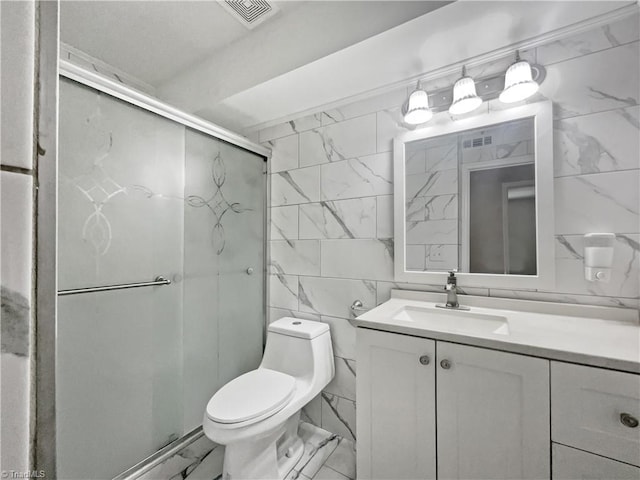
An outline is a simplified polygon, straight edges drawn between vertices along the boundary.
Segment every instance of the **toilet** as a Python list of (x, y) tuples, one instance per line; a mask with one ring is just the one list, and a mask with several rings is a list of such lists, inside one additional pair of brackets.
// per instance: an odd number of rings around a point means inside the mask
[(297, 433), (301, 409), (318, 394), (332, 380), (335, 371), (332, 346), (328, 325), (323, 323), (286, 317), (269, 324), (265, 350), (261, 364), (257, 369), (240, 376), (223, 386), (208, 402), (204, 416), (203, 427), (205, 435), (214, 442), (225, 446), (223, 470), (223, 480), (255, 479), (284, 479), (303, 455), (303, 443)]

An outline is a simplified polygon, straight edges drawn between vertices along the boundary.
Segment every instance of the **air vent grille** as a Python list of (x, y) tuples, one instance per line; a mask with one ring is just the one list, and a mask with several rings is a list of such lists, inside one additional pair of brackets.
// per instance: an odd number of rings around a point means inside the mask
[(483, 137), (480, 137), (469, 140), (464, 140), (463, 143), (463, 148), (471, 148), (480, 147), (484, 145), (491, 145), (492, 143), (492, 136), (487, 136)]
[(277, 12), (277, 8), (273, 5), (272, 5), (265, 0), (226, 0), (220, 4), (225, 7), (238, 20), (244, 25), (249, 28), (253, 28)]

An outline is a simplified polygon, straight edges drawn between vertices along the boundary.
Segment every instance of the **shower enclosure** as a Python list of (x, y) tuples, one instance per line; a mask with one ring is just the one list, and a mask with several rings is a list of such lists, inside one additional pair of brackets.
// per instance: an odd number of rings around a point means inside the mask
[(77, 75), (74, 80), (61, 77), (59, 116), (58, 297), (56, 361), (57, 477), (64, 479), (112, 478), (200, 425), (208, 398), (225, 382), (257, 366), (262, 354), (265, 311), (265, 266), (266, 169), (265, 152), (259, 148), (241, 147), (215, 137), (197, 122), (182, 122), (145, 105), (140, 96), (115, 95), (91, 82), (78, 81)]

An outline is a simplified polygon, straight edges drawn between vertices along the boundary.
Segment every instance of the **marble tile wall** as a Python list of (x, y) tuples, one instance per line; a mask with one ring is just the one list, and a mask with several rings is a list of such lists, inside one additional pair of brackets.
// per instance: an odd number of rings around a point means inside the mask
[[(271, 166), (271, 251), (269, 317), (271, 321), (286, 315), (323, 321), (331, 326), (337, 375), (331, 384), (303, 410), (306, 420), (355, 441), (355, 331), (348, 321), (351, 303), (358, 298), (369, 308), (388, 300), (391, 287), (441, 292), (442, 286), (401, 284), (393, 281), (393, 243), (392, 138), (409, 127), (401, 120), (400, 107), (408, 92), (403, 88), (389, 93), (263, 129), (257, 134), (261, 142), (274, 150)], [(589, 31), (520, 53), (526, 58), (544, 63), (549, 75), (532, 101), (548, 99), (554, 102), (554, 142), (556, 245), (556, 288), (552, 291), (514, 290), (460, 287), (467, 294), (638, 308), (640, 300), (639, 274), (640, 232), (639, 217), (640, 153), (638, 144), (640, 103), (638, 14)], [(594, 284), (583, 280), (582, 235), (594, 231), (616, 232), (615, 272), (610, 284)], [(511, 59), (506, 59), (471, 69), (469, 74), (481, 76), (505, 70)], [(451, 85), (456, 78), (433, 81), (426, 89)], [(434, 204), (433, 213), (446, 211), (445, 205), (454, 198), (443, 198), (444, 205)], [(450, 121), (446, 112), (433, 119), (437, 122)], [(483, 108), (506, 108), (495, 101)]]
[(30, 468), (31, 374), (31, 336), (33, 308), (33, 258), (34, 172), (33, 168), (34, 90), (36, 55), (36, 9), (34, 1), (19, 2), (0, 2), (0, 51), (2, 78), (1, 90), (2, 132), (0, 146), (0, 276), (2, 310), (0, 316), (1, 329), (0, 384), (0, 470), (4, 472), (14, 471), (23, 472)]

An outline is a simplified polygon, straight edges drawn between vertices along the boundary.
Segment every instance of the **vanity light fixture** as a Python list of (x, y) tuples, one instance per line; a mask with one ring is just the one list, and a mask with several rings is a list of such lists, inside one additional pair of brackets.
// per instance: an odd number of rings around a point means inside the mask
[(462, 72), (462, 77), (454, 83), (453, 92), (453, 102), (449, 108), (449, 113), (453, 115), (458, 115), (468, 113), (478, 108), (484, 102), (477, 94), (474, 80), (466, 74), (466, 69), (463, 65)]
[(504, 89), (499, 96), (499, 100), (504, 103), (513, 103), (524, 100), (530, 97), (538, 91), (539, 85), (532, 77), (532, 71), (530, 63), (520, 59), (519, 52), (516, 50), (516, 61), (508, 69), (505, 76), (505, 85)]
[(421, 88), (420, 81), (418, 81), (416, 88), (411, 94), (408, 99), (406, 110), (404, 114), (404, 120), (407, 124), (416, 125), (428, 122), (432, 118), (433, 114), (432, 110), (429, 107), (428, 95), (426, 91)]

